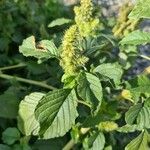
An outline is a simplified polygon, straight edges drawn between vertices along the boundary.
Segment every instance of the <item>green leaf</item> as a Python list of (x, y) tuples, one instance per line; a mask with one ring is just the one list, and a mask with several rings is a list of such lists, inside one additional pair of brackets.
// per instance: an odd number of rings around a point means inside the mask
[(104, 150), (112, 150), (112, 146), (110, 145), (106, 147), (105, 146)]
[(37, 120), (35, 118), (34, 112), (36, 107), (38, 103), (42, 98), (45, 94), (39, 92), (36, 92), (32, 93), (24, 98), (24, 100), (22, 100), (19, 106), (19, 110), (18, 125), (19, 128), (22, 132), (24, 134), (27, 136), (34, 134), (32, 135), (38, 135), (39, 129), (39, 124)]
[(103, 150), (104, 148), (105, 142), (105, 138), (103, 133), (101, 132), (99, 132), (99, 133), (95, 139), (91, 148), (89, 149), (92, 150)]
[(125, 133), (132, 132), (136, 132), (134, 131), (138, 130), (138, 126), (134, 124), (132, 125), (127, 124), (123, 126), (118, 128), (117, 131), (120, 132)]
[(144, 106), (139, 113), (138, 117), (137, 118), (137, 124), (139, 129), (145, 128), (149, 129), (150, 127), (150, 107), (145, 105)]
[(0, 117), (5, 118), (11, 119), (16, 118), (17, 115), (19, 102), (15, 94), (6, 92), (7, 93), (5, 93), (2, 95), (0, 95)]
[(96, 131), (92, 131), (88, 133), (91, 133), (89, 134), (84, 138), (82, 144), (83, 142), (83, 149), (88, 150), (103, 150), (104, 148), (105, 142), (105, 138), (103, 133), (98, 131), (94, 132)]
[(138, 0), (138, 1), (134, 8), (129, 15), (129, 17), (135, 19), (146, 18), (150, 18), (150, 10), (149, 12), (150, 8), (150, 0)]
[(2, 138), (3, 142), (9, 145), (13, 144), (14, 143), (20, 139), (20, 133), (17, 128), (7, 128), (2, 134)]
[(50, 58), (58, 57), (59, 55), (59, 51), (55, 45), (53, 41), (47, 40), (43, 40), (39, 42), (38, 46), (44, 48), (44, 50), (47, 50)]
[(52, 91), (42, 98), (37, 106), (35, 113), (37, 119), (40, 123), (40, 134), (42, 134), (44, 139), (52, 138), (62, 136), (66, 134), (72, 126), (73, 125), (75, 124), (75, 119), (77, 118), (78, 114), (76, 109), (77, 105), (77, 99), (75, 91), (73, 89), (72, 91), (67, 89), (61, 89), (53, 91)]
[(138, 45), (143, 44), (150, 43), (150, 33), (141, 31), (139, 30), (135, 30), (137, 31), (134, 31), (129, 34), (122, 39), (120, 43), (122, 45), (129, 44), (134, 45)]
[(64, 83), (63, 88), (66, 88), (71, 89), (75, 87), (76, 85), (76, 78), (78, 77), (74, 76), (70, 76), (69, 74), (69, 76), (65, 74), (64, 74), (61, 79), (62, 82)]
[(59, 18), (51, 22), (48, 26), (50, 28), (57, 26), (59, 26), (70, 23), (72, 20), (70, 19), (63, 18)]
[(12, 150), (9, 146), (2, 144), (0, 144), (0, 150)]
[(147, 85), (139, 86), (134, 88), (130, 90), (132, 93), (150, 93), (150, 84), (148, 82)]
[(78, 83), (79, 81), (79, 84), (77, 88), (78, 93), (81, 98), (89, 103), (93, 106), (93, 109), (96, 109), (98, 105), (99, 107), (101, 104), (103, 95), (102, 90), (101, 83), (99, 79), (99, 77), (98, 79), (95, 75), (88, 73), (82, 73), (79, 78)]
[(53, 42), (48, 40), (44, 40), (40, 41), (37, 45), (35, 42), (35, 37), (33, 36), (31, 36), (29, 37), (23, 41), (23, 43), (20, 47), (19, 45), (19, 50), (24, 56), (29, 57), (27, 56), (32, 56), (38, 59), (45, 59), (54, 58), (59, 56), (58, 50)]
[(115, 63), (112, 64), (108, 63), (106, 64), (102, 64), (96, 67), (93, 71), (93, 72), (98, 73), (101, 75), (105, 76), (113, 80), (116, 85), (118, 85), (120, 82), (122, 76), (123, 70), (122, 72), (121, 66)]
[(147, 131), (142, 132), (138, 137), (137, 137), (130, 142), (125, 148), (125, 150), (149, 150), (150, 148), (148, 146), (148, 135)]
[(131, 125), (134, 124), (135, 121), (139, 113), (142, 108), (142, 104), (141, 103), (136, 105), (135, 105), (131, 107), (130, 108), (126, 113), (125, 116), (126, 123)]
[(133, 97), (132, 99), (133, 99), (136, 104), (138, 102), (141, 95), (142, 94), (146, 95), (144, 96), (149, 95), (150, 97), (150, 81), (148, 77), (144, 75), (140, 75), (136, 76), (136, 77), (132, 79), (127, 82), (126, 83), (126, 87), (131, 93)]
[(131, 125), (135, 123), (133, 122), (136, 122), (136, 124), (140, 130), (145, 128), (149, 129), (150, 127), (150, 105), (148, 105), (148, 102), (145, 102), (143, 106), (143, 104), (137, 104), (133, 106), (126, 112), (125, 117), (126, 122)]

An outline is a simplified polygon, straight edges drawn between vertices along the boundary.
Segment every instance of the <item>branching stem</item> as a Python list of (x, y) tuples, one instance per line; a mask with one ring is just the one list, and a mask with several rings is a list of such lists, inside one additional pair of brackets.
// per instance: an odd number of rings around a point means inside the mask
[(13, 69), (17, 68), (24, 67), (27, 65), (23, 63), (21, 63), (16, 65), (4, 67), (0, 68), (1, 71)]
[(18, 81), (30, 84), (39, 86), (45, 88), (49, 89), (50, 90), (55, 90), (56, 88), (52, 86), (46, 84), (39, 81), (35, 81), (30, 79), (20, 78), (22, 77), (16, 77), (14, 76), (1, 73), (0, 74), (0, 78), (6, 79), (10, 80), (15, 79)]

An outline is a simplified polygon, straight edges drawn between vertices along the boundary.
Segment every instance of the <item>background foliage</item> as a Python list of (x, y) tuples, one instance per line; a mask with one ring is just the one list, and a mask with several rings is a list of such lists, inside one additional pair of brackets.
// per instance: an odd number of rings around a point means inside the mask
[[(65, 6), (56, 0), (46, 0), (42, 1), (38, 0), (2, 0), (0, 4), (0, 43), (0, 141), (0, 149), (5, 150), (47, 150), (49, 149), (56, 150), (62, 149), (67, 150), (72, 149), (112, 150), (110, 149), (119, 150), (123, 149), (128, 150), (146, 150), (150, 149), (149, 145), (150, 139), (149, 129), (150, 127), (150, 92), (149, 67), (145, 69), (142, 73), (127, 80), (129, 71), (138, 56), (138, 45), (145, 44), (150, 42), (150, 33), (139, 30), (138, 26), (143, 19), (150, 18), (150, 14), (148, 8), (150, 1), (138, 0), (135, 7), (125, 4), (120, 10), (120, 17), (116, 18), (113, 17), (109, 18), (104, 17), (99, 6), (92, 5), (92, 12), (88, 18), (89, 13), (86, 9), (87, 4), (91, 0), (87, 0), (83, 7), (77, 7), (74, 15), (72, 6)], [(59, 62), (64, 58), (61, 54), (64, 46), (69, 40), (64, 43), (66, 31), (72, 24), (76, 24), (79, 29), (77, 36), (72, 39), (77, 41), (71, 45), (74, 51), (72, 58), (77, 58), (79, 63), (79, 55), (85, 56), (84, 59), (88, 57), (88, 62), (81, 62), (78, 66), (79, 70), (74, 74), (67, 74), (67, 68), (64, 72)], [(81, 17), (88, 17), (84, 21), (80, 22)], [(81, 8), (85, 10), (78, 13)], [(83, 26), (86, 30), (82, 30)], [(74, 50), (75, 43), (77, 45)], [(70, 59), (67, 55), (66, 59)], [(90, 4), (87, 9), (91, 6)]]

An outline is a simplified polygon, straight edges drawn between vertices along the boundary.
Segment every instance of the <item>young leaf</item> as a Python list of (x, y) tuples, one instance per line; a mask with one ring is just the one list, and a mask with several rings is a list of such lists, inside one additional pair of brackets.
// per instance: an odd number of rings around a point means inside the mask
[(98, 105), (99, 107), (101, 104), (102, 98), (103, 96), (101, 84), (99, 78), (98, 79), (95, 75), (88, 73), (83, 73), (79, 78), (79, 84), (77, 88), (78, 93), (81, 98), (89, 103), (93, 106), (93, 109), (96, 109)]
[(44, 139), (52, 138), (62, 136), (70, 129), (75, 122), (76, 117), (77, 119), (78, 114), (76, 109), (77, 105), (77, 99), (76, 94), (74, 90), (63, 89), (59, 89), (59, 90), (52, 91), (47, 94), (47, 95), (43, 97), (37, 106), (35, 113), (37, 119), (40, 123), (40, 134), (42, 134)]
[(119, 84), (122, 76), (123, 71), (122, 70), (120, 65), (119, 67), (119, 65), (115, 63), (113, 64), (108, 63), (106, 64), (102, 64), (96, 67), (93, 71), (93, 72), (98, 73), (111, 79), (113, 79), (114, 82), (117, 86)]
[(125, 133), (132, 132), (136, 132), (134, 131), (138, 130), (138, 126), (134, 124), (132, 125), (127, 124), (123, 126), (118, 128), (117, 131), (120, 132)]
[(126, 112), (125, 117), (126, 122), (131, 125), (132, 125), (135, 121), (137, 125), (140, 130), (145, 128), (149, 129), (150, 127), (150, 104), (149, 106), (147, 101), (147, 104), (145, 101), (144, 106), (141, 105), (143, 104), (137, 104), (133, 106)]
[(9, 145), (13, 144), (14, 143), (18, 140), (20, 139), (20, 133), (17, 128), (7, 128), (2, 134), (2, 138), (3, 142)]
[(144, 106), (141, 110), (137, 118), (137, 124), (139, 129), (145, 128), (149, 129), (150, 127), (150, 107), (146, 106)]
[(148, 135), (147, 131), (142, 132), (138, 137), (137, 137), (130, 142), (125, 148), (125, 150), (149, 150), (150, 148), (148, 146)]
[(51, 28), (57, 26), (59, 26), (70, 23), (71, 21), (71, 19), (61, 18), (57, 18), (59, 19), (56, 19), (49, 24), (48, 27)]
[(105, 142), (105, 138), (103, 133), (98, 131), (94, 132), (96, 131), (92, 132), (90, 132), (90, 135), (88, 135), (84, 138), (83, 143), (83, 148), (87, 150), (103, 150), (104, 148)]
[(135, 19), (146, 18), (150, 18), (150, 10), (149, 12), (150, 8), (150, 0), (138, 0), (137, 4), (136, 5), (129, 15), (129, 17)]
[(136, 77), (132, 79), (127, 82), (126, 83), (127, 89), (132, 93), (130, 94), (134, 97), (132, 98), (135, 102), (136, 104), (139, 100), (139, 98), (141, 94), (148, 95), (150, 95), (150, 81), (148, 77), (144, 75), (140, 75), (136, 76)]
[(103, 150), (105, 143), (105, 138), (103, 133), (101, 132), (100, 131), (93, 143), (92, 148), (91, 146), (90, 150)]
[(135, 105), (131, 107), (130, 108), (126, 113), (125, 116), (126, 123), (131, 125), (134, 124), (135, 121), (139, 113), (142, 108), (142, 104), (141, 103), (136, 105)]
[(143, 44), (150, 43), (150, 33), (141, 31), (139, 30), (135, 30), (137, 31), (134, 31), (129, 34), (122, 39), (120, 43), (122, 45), (129, 44), (134, 45), (138, 45)]
[(20, 47), (19, 45), (19, 50), (24, 56), (29, 57), (27, 56), (32, 56), (39, 59), (43, 59), (43, 58), (47, 59), (57, 57), (59, 56), (58, 51), (58, 50), (53, 42), (48, 40), (44, 40), (40, 42), (38, 43), (40, 44), (36, 44), (35, 41), (35, 40), (34, 36), (31, 36), (29, 37), (23, 41), (23, 43)]
[(27, 136), (34, 134), (32, 135), (38, 135), (39, 129), (39, 124), (37, 120), (35, 118), (34, 112), (36, 107), (38, 103), (42, 98), (45, 94), (39, 92), (36, 92), (32, 93), (24, 98), (24, 100), (22, 100), (19, 106), (19, 110), (18, 125), (19, 128), (22, 132), (24, 134)]

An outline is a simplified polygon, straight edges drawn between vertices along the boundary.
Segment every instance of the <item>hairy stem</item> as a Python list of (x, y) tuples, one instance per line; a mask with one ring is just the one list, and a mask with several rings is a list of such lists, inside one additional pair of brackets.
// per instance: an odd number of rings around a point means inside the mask
[(56, 88), (52, 86), (46, 84), (39, 81), (35, 81), (30, 79), (20, 78), (22, 77), (17, 77), (5, 74), (1, 73), (0, 74), (0, 78), (11, 80), (12, 79), (16, 79), (18, 81), (30, 84), (39, 86), (45, 88), (49, 89), (50, 90), (55, 90)]

